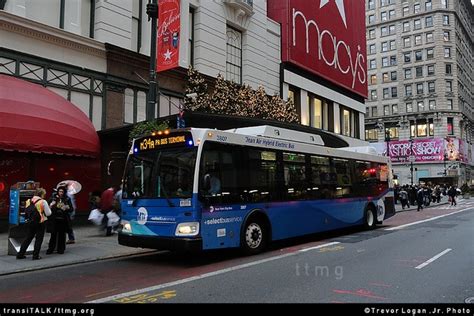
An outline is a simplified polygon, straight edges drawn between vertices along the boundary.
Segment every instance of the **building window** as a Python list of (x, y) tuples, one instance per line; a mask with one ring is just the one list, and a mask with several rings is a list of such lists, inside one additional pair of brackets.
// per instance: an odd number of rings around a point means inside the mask
[(445, 64), (445, 73), (448, 75), (452, 75), (452, 64)]
[(446, 58), (450, 58), (451, 56), (451, 48), (449, 47), (445, 47), (444, 50), (444, 57)]
[(419, 78), (423, 76), (423, 68), (421, 65), (420, 67), (416, 67), (415, 70), (415, 74), (417, 78)]
[(406, 103), (406, 112), (409, 113), (413, 112), (413, 105), (410, 101), (409, 103)]
[(422, 45), (422, 38), (421, 34), (417, 34), (419, 35), (415, 35), (414, 39), (415, 45), (416, 46)]
[(403, 38), (403, 47), (406, 48), (410, 47), (411, 46), (411, 42), (410, 37), (407, 37)]
[(406, 63), (410, 63), (411, 61), (411, 52), (407, 52), (403, 54), (404, 58), (404, 62)]
[(423, 83), (417, 83), (416, 86), (417, 94), (420, 95), (424, 93), (424, 89), (423, 85), (424, 87)]
[(419, 112), (421, 111), (425, 111), (425, 108), (424, 101), (420, 100), (422, 101), (418, 101), (417, 104), (417, 108)]
[(375, 0), (369, 0), (368, 3), (368, 9), (370, 10), (375, 9)]
[(419, 51), (415, 51), (415, 61), (422, 61), (423, 59), (422, 60), (423, 55), (422, 50), (417, 50)]
[(372, 101), (377, 100), (377, 90), (371, 90), (370, 93), (371, 99)]
[(398, 97), (398, 94), (397, 87), (392, 87), (391, 90), (391, 97), (394, 98)]
[(448, 2), (448, 0), (441, 0), (441, 4), (442, 8), (443, 8), (447, 9), (449, 5)]
[(430, 76), (434, 75), (435, 73), (435, 69), (434, 65), (428, 65), (427, 68), (427, 75)]
[(412, 85), (405, 85), (405, 96), (412, 96)]
[(369, 15), (368, 20), (368, 24), (372, 24), (375, 23), (375, 15)]
[(227, 35), (226, 68), (226, 79), (233, 82), (240, 84), (242, 83), (242, 33), (239, 31), (227, 25)]
[(407, 16), (409, 13), (409, 7), (407, 6), (405, 7), (403, 7), (402, 15), (405, 16)]
[(377, 106), (373, 106), (375, 107), (372, 107), (371, 112), (372, 110), (372, 117), (377, 117), (378, 115), (378, 110)]
[(421, 11), (421, 7), (419, 3), (415, 3), (414, 6), (414, 13), (416, 14), (420, 12)]
[(373, 44), (369, 45), (369, 54), (375, 54), (376, 52), (376, 44)]
[(134, 123), (144, 121), (146, 118), (146, 92), (142, 91), (138, 91), (128, 88), (124, 92), (125, 97), (124, 98), (124, 123)]
[(397, 104), (393, 104), (392, 107), (392, 114), (398, 114), (398, 106)]
[(387, 26), (383, 26), (382, 28), (381, 26), (381, 37), (389, 35)]
[(378, 129), (376, 128), (370, 128), (365, 131), (365, 135), (366, 141), (377, 141), (378, 139)]
[(389, 127), (385, 128), (385, 135), (389, 135), (389, 139), (392, 140), (398, 139), (399, 137), (399, 128), (395, 126), (391, 126), (393, 127)]
[(427, 82), (428, 88), (428, 93), (435, 93), (435, 81), (429, 81)]
[(449, 15), (443, 15), (443, 25), (449, 25), (450, 23), (449, 19)]
[(383, 99), (385, 99), (389, 98), (389, 88), (383, 88)]
[(403, 25), (403, 32), (409, 32), (410, 30), (410, 22), (404, 22)]
[(434, 42), (434, 40), (433, 33), (431, 32), (427, 33), (426, 34), (426, 43), (430, 43)]
[(371, 85), (375, 85), (377, 82), (377, 76), (376, 74), (372, 74), (371, 76), (370, 74), (370, 83)]
[(347, 136), (351, 136), (351, 128), (352, 126), (351, 121), (352, 117), (351, 116), (351, 112), (349, 109), (342, 107), (341, 108), (341, 134)]
[(392, 71), (390, 74), (391, 78), (391, 81), (396, 81), (397, 79), (397, 73), (396, 71)]
[(435, 93), (435, 82), (433, 81), (429, 81), (428, 84), (428, 93)]
[(311, 117), (310, 124), (313, 127), (323, 129), (323, 104), (322, 100), (316, 97), (309, 97), (311, 103), (310, 106), (310, 113)]
[(369, 60), (369, 69), (376, 69), (377, 67), (376, 59), (373, 59)]
[(433, 59), (434, 57), (434, 50), (433, 48), (430, 48), (426, 49), (426, 56), (427, 54), (426, 58), (429, 59)]
[(132, 31), (131, 38), (132, 50), (139, 53), (141, 48), (141, 39), (142, 41), (141, 35), (142, 9), (143, 1), (141, 0), (137, 0), (139, 1), (133, 1), (132, 4)]
[(381, 52), (385, 52), (388, 51), (388, 42), (382, 42), (381, 47)]
[(388, 57), (382, 57), (382, 67), (388, 67), (389, 65), (389, 61)]
[(427, 11), (431, 11), (432, 9), (432, 2), (433, 1), (429, 0), (425, 2), (425, 10)]
[(448, 99), (447, 102), (447, 108), (451, 110), (453, 110), (453, 101), (452, 99)]
[(412, 77), (412, 70), (411, 68), (408, 68), (404, 69), (404, 78), (407, 79), (411, 79)]
[(388, 105), (384, 105), (384, 116), (389, 116), (390, 114), (390, 106)]
[(421, 21), (420, 19), (416, 19), (415, 21), (414, 19), (414, 30), (422, 29), (421, 28)]
[(450, 32), (448, 31), (443, 31), (443, 38), (445, 42), (451, 41), (450, 40)]
[(454, 133), (454, 126), (453, 121), (454, 121), (452, 117), (448, 117), (447, 120), (447, 134), (449, 135), (453, 135)]
[(382, 12), (381, 13), (381, 21), (387, 21), (388, 19), (388, 15), (386, 11)]
[(434, 100), (429, 100), (429, 110), (436, 110), (436, 101)]
[(453, 91), (452, 86), (452, 81), (446, 81), (446, 92), (451, 92)]
[(375, 39), (376, 37), (376, 31), (375, 29), (371, 29), (368, 31), (368, 35), (369, 39)]
[(397, 64), (397, 59), (396, 55), (392, 55), (391, 57), (390, 55), (390, 66), (396, 66)]
[(189, 10), (189, 26), (188, 33), (189, 37), (188, 42), (188, 60), (190, 65), (194, 65), (194, 9), (190, 7)]

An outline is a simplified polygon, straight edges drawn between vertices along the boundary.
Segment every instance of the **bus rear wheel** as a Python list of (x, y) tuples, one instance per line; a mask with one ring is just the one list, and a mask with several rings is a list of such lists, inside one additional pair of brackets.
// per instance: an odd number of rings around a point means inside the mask
[(241, 241), (241, 245), (242, 249), (245, 254), (252, 255), (260, 253), (265, 249), (267, 242), (267, 230), (265, 225), (263, 221), (258, 218), (250, 218), (246, 223), (244, 228), (242, 232)]
[(376, 213), (373, 207), (368, 207), (365, 212), (364, 221), (364, 225), (366, 229), (374, 229), (376, 225)]

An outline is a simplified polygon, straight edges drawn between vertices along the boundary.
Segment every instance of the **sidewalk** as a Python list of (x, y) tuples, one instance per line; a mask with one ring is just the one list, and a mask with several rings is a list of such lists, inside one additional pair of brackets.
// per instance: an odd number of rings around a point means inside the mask
[(105, 237), (105, 232), (99, 231), (98, 227), (91, 224), (77, 225), (74, 228), (76, 243), (66, 245), (66, 250), (64, 254), (60, 254), (54, 253), (46, 256), (47, 244), (49, 240), (50, 234), (46, 232), (40, 255), (42, 260), (32, 260), (32, 255), (27, 255), (27, 259), (18, 260), (12, 255), (8, 255), (8, 232), (0, 233), (0, 276), (5, 275), (48, 268), (64, 266), (113, 258), (130, 256), (147, 253), (155, 252), (155, 250), (128, 247), (119, 245), (117, 239), (117, 233), (111, 236)]
[[(396, 205), (395, 203), (395, 209), (397, 213), (400, 212), (413, 211), (417, 211), (417, 205), (413, 206), (409, 205), (411, 206), (408, 208), (402, 209), (401, 202), (399, 201), (398, 200)], [(448, 196), (442, 196), (440, 202), (441, 203), (435, 203), (431, 202), (429, 206), (425, 206), (423, 207), (424, 209), (429, 208), (436, 207), (441, 205), (445, 205), (449, 203), (448, 198)]]

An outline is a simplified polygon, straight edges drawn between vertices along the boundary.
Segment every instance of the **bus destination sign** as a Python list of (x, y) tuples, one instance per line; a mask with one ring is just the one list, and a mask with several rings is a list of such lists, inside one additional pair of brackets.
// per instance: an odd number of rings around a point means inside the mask
[(171, 147), (192, 146), (193, 142), (190, 134), (186, 133), (180, 133), (178, 134), (164, 134), (146, 137), (136, 140), (134, 148), (135, 153)]

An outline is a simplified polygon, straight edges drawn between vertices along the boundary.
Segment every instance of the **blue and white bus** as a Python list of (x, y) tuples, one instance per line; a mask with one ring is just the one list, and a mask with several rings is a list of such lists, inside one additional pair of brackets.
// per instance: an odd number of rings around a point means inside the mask
[(213, 129), (190, 128), (161, 132), (134, 140), (128, 158), (123, 181), (122, 221), (123, 227), (118, 238), (120, 245), (135, 247), (175, 250), (201, 250), (240, 247), (248, 254), (259, 253), (272, 241), (359, 225), (371, 228), (394, 214), (393, 193), (391, 186), (391, 170), (386, 157), (365, 153), (363, 149), (338, 149), (325, 146), (320, 136), (271, 126), (257, 126), (222, 131)]

